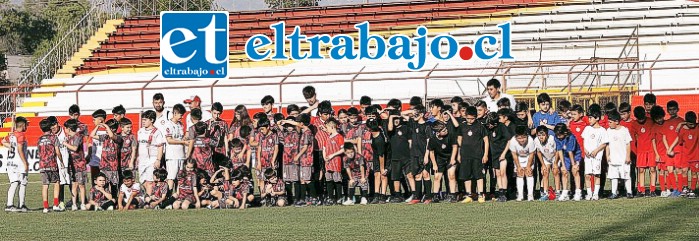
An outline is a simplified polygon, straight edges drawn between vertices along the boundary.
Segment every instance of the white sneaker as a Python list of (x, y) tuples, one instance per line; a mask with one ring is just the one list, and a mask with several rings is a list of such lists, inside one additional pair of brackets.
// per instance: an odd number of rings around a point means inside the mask
[(362, 197), (361, 200), (360, 205), (366, 205), (368, 204), (368, 200), (364, 197)]
[(170, 210), (174, 208), (173, 207), (172, 205), (169, 205), (165, 207), (166, 210)]
[(65, 203), (64, 202), (60, 202), (58, 206), (59, 207), (64, 210), (65, 210)]
[(406, 203), (408, 203), (411, 202), (414, 198), (412, 194), (409, 198), (404, 201)]
[(53, 206), (52, 210), (55, 212), (62, 212), (66, 210), (58, 206)]
[(672, 193), (668, 190), (664, 190), (666, 191), (662, 191), (660, 196), (663, 197), (669, 197), (671, 194)]
[(520, 202), (523, 201), (523, 196), (517, 196), (517, 197), (516, 201)]
[(48, 213), (51, 211), (47, 208), (44, 208), (43, 211), (43, 213)]
[(580, 193), (576, 193), (573, 198), (574, 201), (580, 201), (582, 199), (582, 195)]
[(347, 199), (346, 201), (342, 203), (342, 205), (349, 206), (354, 205), (354, 201), (350, 200), (352, 199)]
[(587, 194), (585, 197), (585, 200), (590, 201), (592, 200), (592, 195), (591, 194)]
[(570, 199), (569, 195), (560, 195), (560, 198), (559, 196), (558, 201), (569, 201)]
[(101, 207), (97, 206), (96, 208), (95, 206), (95, 211), (103, 211), (103, 209)]
[(71, 211), (78, 211), (78, 209), (77, 205), (73, 205), (71, 208)]
[(85, 204), (81, 204), (80, 206), (80, 210), (85, 211), (88, 209), (86, 207)]
[(527, 201), (534, 201), (534, 199), (533, 195), (529, 195), (531, 196), (528, 196)]
[(599, 200), (599, 196), (596, 194), (595, 193), (592, 197), (592, 200), (596, 201)]
[(115, 210), (114, 209), (114, 207), (112, 206), (110, 206), (106, 209), (109, 211)]

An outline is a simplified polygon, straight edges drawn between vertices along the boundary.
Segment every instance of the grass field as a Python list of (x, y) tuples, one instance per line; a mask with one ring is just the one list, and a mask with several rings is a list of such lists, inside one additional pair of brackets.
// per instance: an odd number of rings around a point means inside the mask
[[(112, 211), (96, 212), (85, 211), (43, 214), (37, 209), (41, 207), (39, 175), (30, 175), (30, 182), (27, 194), (27, 205), (35, 211), (28, 213), (0, 213), (0, 240), (172, 240), (176, 239), (201, 240), (402, 240), (410, 239), (463, 240), (471, 239), (482, 240), (554, 240), (699, 240), (699, 200), (658, 198), (604, 200), (592, 202), (518, 202), (473, 204), (442, 204), (418, 205), (392, 204), (344, 207), (266, 208), (253, 208), (245, 210), (141, 210), (125, 212)], [(0, 175), (0, 203), (5, 203), (7, 191), (6, 175)]]

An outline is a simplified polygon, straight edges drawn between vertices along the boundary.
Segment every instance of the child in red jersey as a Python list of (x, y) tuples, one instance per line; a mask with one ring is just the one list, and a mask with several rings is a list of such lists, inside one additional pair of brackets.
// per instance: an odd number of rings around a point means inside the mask
[[(280, 139), (283, 146), (283, 151), (282, 155), (283, 167), (282, 176), (287, 188), (287, 193), (293, 194), (294, 205), (301, 206), (306, 202), (300, 200), (300, 180), (299, 176), (300, 172), (299, 146), (300, 138), (300, 134), (297, 129), (293, 124), (280, 121), (277, 126), (281, 126), (283, 129), (280, 136)], [(292, 115), (286, 119), (292, 122), (295, 118)]]
[(670, 192), (666, 191), (665, 195), (672, 197), (680, 197), (682, 188), (677, 177), (681, 171), (678, 165), (683, 159), (682, 154), (683, 156), (682, 148), (672, 144), (678, 139), (678, 135), (680, 124), (684, 122), (683, 118), (678, 116), (679, 106), (677, 102), (672, 100), (667, 103), (667, 113), (669, 117), (664, 123), (663, 140), (662, 138), (661, 143), (666, 149), (666, 157), (665, 168), (666, 180), (668, 185), (666, 190), (671, 190)]
[(116, 120), (110, 119), (105, 123), (98, 125), (106, 130), (107, 134), (99, 136), (95, 134), (91, 138), (98, 139), (102, 144), (102, 150), (99, 167), (102, 173), (104, 173), (107, 177), (113, 196), (116, 196), (118, 190), (120, 178), (119, 161), (120, 163), (119, 153), (123, 140), (120, 135), (116, 134), (119, 124)]
[(669, 186), (667, 184), (669, 183), (667, 178), (670, 171), (674, 171), (672, 166), (673, 164), (669, 154), (671, 154), (667, 144), (669, 144), (668, 137), (676, 134), (674, 129), (669, 128), (669, 124), (665, 122), (664, 118), (666, 113), (660, 106), (654, 106), (651, 110), (651, 117), (654, 124), (652, 131), (652, 146), (653, 156), (656, 161), (656, 166), (658, 173), (658, 179), (661, 189), (661, 197), (669, 197), (672, 193)]
[[(699, 140), (699, 128), (697, 128), (697, 116), (695, 112), (690, 111), (685, 114), (685, 122), (679, 130), (678, 137), (672, 145), (680, 145), (682, 150), (683, 155), (680, 161), (675, 163), (676, 167), (679, 171), (679, 186), (683, 186), (682, 194), (690, 198), (695, 198), (696, 196), (697, 173), (699, 172)], [(692, 175), (692, 179), (691, 186), (688, 186), (687, 173), (689, 169), (691, 169)]]
[(212, 157), (212, 162), (216, 164), (217, 163), (223, 163), (227, 156), (228, 145), (227, 133), (229, 132), (228, 125), (225, 120), (221, 119), (220, 117), (223, 112), (223, 107), (220, 102), (216, 102), (212, 104), (211, 110), (212, 118), (206, 121), (208, 127), (207, 131), (208, 135), (211, 139), (213, 148)]
[(59, 206), (59, 185), (60, 187), (58, 169), (63, 167), (62, 157), (59, 148), (60, 144), (57, 137), (51, 133), (51, 128), (52, 124), (46, 119), (42, 119), (39, 124), (43, 134), (39, 139), (37, 146), (40, 159), (39, 161), (42, 183), (42, 187), (43, 213), (49, 213), (48, 196), (48, 191), (50, 183), (54, 185), (53, 194), (54, 200), (53, 207), (53, 211), (58, 212), (64, 211), (64, 209)]
[(127, 118), (122, 118), (119, 123), (121, 127), (121, 135), (122, 143), (120, 152), (121, 166), (120, 166), (122, 170), (134, 170), (135, 161), (137, 152), (138, 142), (135, 135), (132, 134), (133, 126), (131, 120)]
[(175, 200), (170, 196), (168, 196), (169, 185), (166, 180), (168, 175), (167, 170), (163, 168), (160, 168), (153, 171), (154, 182), (153, 190), (153, 194), (145, 198), (146, 203), (145, 208), (150, 209), (172, 209), (172, 204)]
[(242, 166), (250, 166), (250, 154), (249, 150), (245, 148), (244, 140), (239, 138), (232, 139), (228, 145), (230, 149), (229, 155), (233, 170), (240, 168)]
[(173, 205), (173, 209), (189, 209), (190, 205), (193, 204), (195, 208), (199, 208), (201, 206), (198, 194), (197, 181), (196, 171), (197, 167), (197, 161), (191, 158), (186, 160), (185, 167), (177, 176), (177, 191), (172, 195), (176, 199)]
[(325, 129), (328, 135), (324, 142), (318, 144), (322, 145), (322, 156), (325, 163), (325, 171), (324, 175), (326, 180), (326, 205), (332, 205), (341, 199), (342, 190), (342, 159), (341, 155), (343, 154), (342, 146), (344, 143), (344, 137), (338, 133), (337, 128), (339, 123), (335, 118), (331, 117), (325, 122)]
[(193, 126), (196, 133), (196, 137), (190, 141), (188, 151), (189, 149), (188, 157), (196, 161), (198, 167), (206, 172), (211, 176), (214, 172), (214, 166), (212, 161), (212, 157), (213, 147), (215, 143), (208, 137), (206, 135), (207, 124), (203, 122), (199, 122)]
[(270, 169), (276, 169), (277, 165), (278, 145), (279, 141), (278, 134), (273, 132), (271, 129), (269, 119), (262, 118), (258, 121), (257, 126), (258, 132), (255, 138), (258, 145), (257, 150), (257, 157), (256, 170), (260, 191), (264, 191), (265, 170)]
[(108, 210), (113, 210), (115, 203), (114, 197), (112, 196), (111, 191), (107, 182), (106, 176), (101, 172), (96, 175), (94, 182), (95, 185), (91, 188), (89, 196), (90, 196), (90, 200), (86, 206), (87, 210), (93, 210), (97, 211)]
[(359, 187), (360, 189), (361, 199), (360, 204), (365, 205), (369, 203), (366, 197), (369, 185), (367, 177), (367, 173), (365, 168), (365, 160), (363, 156), (358, 153), (352, 143), (347, 142), (343, 146), (344, 155), (343, 160), (344, 168), (349, 178), (348, 187), (349, 198), (342, 205), (354, 205), (355, 201), (352, 199), (355, 194), (355, 188)]
[(264, 172), (265, 177), (264, 186), (265, 184), (264, 192), (261, 192), (261, 198), (266, 199), (267, 206), (274, 206), (283, 207), (288, 204), (286, 193), (285, 183), (278, 179), (276, 172), (272, 169), (266, 169), (265, 174)]
[[(652, 143), (653, 131), (653, 121), (646, 117), (646, 113), (643, 107), (638, 106), (634, 108), (634, 114), (637, 123), (635, 131), (636, 136), (631, 138), (637, 139), (637, 157), (638, 179), (638, 184), (637, 188), (639, 197), (650, 196), (655, 196), (656, 160), (653, 151)], [(646, 170), (648, 170), (650, 178), (649, 180), (650, 186), (650, 190), (645, 190)]]
[(77, 197), (80, 196), (80, 210), (86, 210), (85, 187), (87, 175), (87, 162), (85, 158), (83, 146), (83, 138), (82, 134), (78, 133), (78, 122), (74, 119), (69, 119), (64, 123), (65, 131), (67, 135), (67, 140), (62, 144), (68, 148), (71, 166), (70, 169), (72, 185), (71, 190), (73, 204), (72, 209), (74, 211), (78, 210), (78, 206)]

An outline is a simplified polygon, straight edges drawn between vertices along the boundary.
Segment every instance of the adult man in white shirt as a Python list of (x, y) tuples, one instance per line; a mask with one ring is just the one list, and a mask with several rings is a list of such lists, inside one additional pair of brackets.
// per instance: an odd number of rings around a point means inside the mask
[[(195, 95), (196, 96), (192, 96), (188, 99), (186, 99), (182, 102), (190, 107), (190, 113), (192, 109), (201, 109), (202, 111), (202, 118), (200, 121), (204, 122), (207, 121), (212, 118), (212, 117), (211, 113), (202, 109), (201, 108), (201, 100), (199, 96)], [(193, 124), (192, 120), (191, 119), (191, 115), (188, 115), (186, 121), (186, 126), (188, 130)]]
[(496, 79), (492, 79), (487, 82), (487, 88), (488, 96), (487, 96), (481, 100), (486, 102), (489, 112), (497, 112), (499, 109), (497, 103), (500, 99), (506, 98), (509, 99), (510, 104), (510, 108), (514, 110), (516, 106), (515, 100), (513, 96), (500, 92), (501, 85), (500, 81)]

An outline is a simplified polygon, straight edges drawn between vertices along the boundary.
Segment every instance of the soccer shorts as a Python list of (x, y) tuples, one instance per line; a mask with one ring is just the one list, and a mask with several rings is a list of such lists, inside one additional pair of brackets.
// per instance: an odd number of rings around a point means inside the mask
[(543, 160), (544, 158), (544, 164), (549, 165), (549, 166), (553, 164), (554, 160), (552, 157), (552, 159), (548, 159), (544, 157)]
[(406, 174), (410, 174), (415, 175), (421, 172), (424, 168), (423, 161), (423, 157), (412, 157), (410, 161), (406, 164)]
[(152, 163), (145, 165), (139, 165), (138, 170), (139, 178), (139, 182), (141, 183), (148, 182), (146, 181), (151, 182), (154, 180), (153, 173), (154, 168)]
[(299, 181), (299, 166), (295, 164), (284, 164), (282, 174), (283, 178), (282, 178), (284, 182), (295, 182)]
[(449, 164), (449, 160), (447, 159), (442, 160), (438, 158), (435, 161), (437, 165), (437, 171), (438, 173), (442, 173), (446, 172), (448, 164)]
[(374, 172), (382, 172), (379, 160), (374, 160), (370, 163), (372, 163), (372, 169), (368, 169), (371, 170)]
[(637, 167), (640, 168), (644, 168), (655, 167), (656, 165), (655, 155), (650, 151), (641, 151), (639, 150), (637, 158)]
[(166, 160), (165, 165), (167, 172), (168, 173), (166, 179), (169, 180), (175, 180), (178, 173), (182, 167), (183, 163), (184, 163), (184, 159), (170, 159)]
[(70, 185), (71, 183), (71, 177), (70, 170), (67, 168), (62, 168), (64, 169), (59, 169), (59, 183), (62, 185)]
[(73, 171), (75, 172), (71, 172), (71, 176), (72, 182), (77, 183), (81, 185), (85, 185), (87, 181), (87, 171)]
[(195, 194), (190, 193), (184, 194), (180, 193), (180, 194), (176, 200), (181, 202), (186, 201), (190, 202), (190, 204), (192, 204), (196, 203), (196, 199), (194, 195)]
[(22, 185), (27, 185), (28, 183), (28, 177), (27, 173), (23, 172), (18, 172), (14, 170), (10, 170), (8, 167), (8, 178), (10, 183), (17, 182), (21, 184)]
[(631, 168), (630, 164), (624, 164), (620, 165), (609, 165), (607, 174), (607, 178), (610, 179), (623, 179), (625, 180), (630, 179)]
[(699, 172), (699, 160), (690, 160), (688, 163), (690, 170), (692, 173), (696, 173)]
[(358, 187), (362, 190), (367, 191), (368, 189), (368, 178), (363, 184), (361, 181), (361, 177), (359, 173), (353, 173), (353, 179), (356, 181), (353, 183), (348, 183), (348, 188), (351, 189)]
[(60, 180), (58, 171), (50, 171), (47, 170), (39, 172), (41, 173), (41, 175), (42, 185), (47, 185), (55, 183), (58, 183)]
[(327, 171), (326, 170), (325, 175), (326, 182), (342, 182), (342, 176), (341, 172), (335, 172)]
[[(108, 182), (112, 184), (110, 185), (118, 185), (119, 183), (119, 175), (117, 171), (102, 171), (105, 175)], [(151, 175), (152, 177), (152, 172)]]
[(689, 160), (683, 154), (682, 157), (680, 159), (676, 159), (674, 165), (675, 163), (675, 167), (678, 168), (682, 169), (683, 168), (688, 168), (689, 166)]
[(602, 164), (602, 160), (597, 158), (585, 158), (585, 163), (584, 168), (585, 172), (583, 173), (586, 175), (599, 175), (601, 174)]
[(460, 164), (458, 168), (458, 179), (464, 181), (482, 179), (483, 177), (483, 164), (481, 160), (475, 159), (463, 159)]
[(408, 162), (406, 159), (406, 161), (398, 160), (391, 160), (390, 163), (390, 174), (394, 181), (395, 180), (399, 180), (403, 177), (403, 173), (405, 166)]
[(311, 166), (307, 167), (301, 166), (300, 169), (300, 181), (312, 181), (313, 173), (313, 167)]

